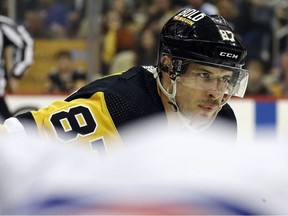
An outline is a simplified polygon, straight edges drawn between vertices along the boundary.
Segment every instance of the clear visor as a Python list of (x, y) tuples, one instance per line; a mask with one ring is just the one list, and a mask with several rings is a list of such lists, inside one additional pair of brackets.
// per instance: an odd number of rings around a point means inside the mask
[(208, 91), (212, 91), (216, 93), (225, 94), (231, 96), (244, 97), (248, 82), (248, 71), (240, 68), (226, 66), (218, 64), (210, 63), (199, 61), (190, 60), (183, 63), (186, 64), (194, 63), (196, 65), (188, 65), (185, 73), (179, 77), (177, 81), (183, 85), (190, 88), (203, 90)]

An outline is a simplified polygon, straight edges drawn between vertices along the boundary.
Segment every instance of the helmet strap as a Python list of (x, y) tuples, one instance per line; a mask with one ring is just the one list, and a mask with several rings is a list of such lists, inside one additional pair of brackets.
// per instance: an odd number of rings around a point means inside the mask
[(169, 88), (165, 89), (161, 82), (159, 74), (160, 72), (159, 73), (155, 67), (155, 70), (153, 70), (154, 78), (155, 78), (160, 89), (162, 93), (166, 96), (169, 101), (168, 103), (170, 104), (175, 112), (178, 112), (179, 110), (179, 108), (176, 102), (176, 98), (177, 88), (177, 78), (180, 76), (177, 76), (173, 79), (171, 79), (170, 75), (169, 75), (171, 82), (172, 89)]
[(220, 106), (221, 108), (229, 101), (232, 96), (231, 95), (227, 95), (225, 99), (222, 99)]

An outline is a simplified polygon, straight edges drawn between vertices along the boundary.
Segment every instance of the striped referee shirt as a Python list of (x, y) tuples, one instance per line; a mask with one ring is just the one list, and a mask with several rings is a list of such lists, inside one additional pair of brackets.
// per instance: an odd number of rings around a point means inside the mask
[[(24, 26), (16, 24), (13, 20), (7, 17), (0, 15), (0, 53), (1, 57), (0, 68), (0, 95), (3, 95), (5, 90), (8, 74), (13, 76), (19, 78), (23, 75), (26, 70), (33, 62), (33, 54), (34, 44), (33, 40), (30, 35), (24, 27)], [(4, 53), (6, 48), (10, 46), (14, 48), (13, 51), (13, 60), (12, 64), (11, 71), (7, 71), (6, 69)]]

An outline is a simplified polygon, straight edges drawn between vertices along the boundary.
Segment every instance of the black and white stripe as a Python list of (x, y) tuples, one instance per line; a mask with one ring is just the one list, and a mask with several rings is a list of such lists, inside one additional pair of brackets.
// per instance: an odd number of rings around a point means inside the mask
[(21, 77), (29, 66), (33, 63), (33, 56), (34, 44), (33, 40), (30, 35), (22, 25), (17, 25), (13, 20), (9, 18), (4, 16), (0, 16), (0, 54), (2, 66), (0, 70), (0, 80), (6, 72), (5, 71), (5, 66), (3, 65), (4, 61), (3, 56), (5, 48), (9, 46), (14, 46), (13, 61), (13, 65), (11, 71), (11, 75), (17, 77)]

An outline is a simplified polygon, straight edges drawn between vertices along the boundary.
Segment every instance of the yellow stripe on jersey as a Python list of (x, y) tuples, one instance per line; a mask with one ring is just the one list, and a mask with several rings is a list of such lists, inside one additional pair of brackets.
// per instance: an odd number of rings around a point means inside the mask
[(118, 148), (122, 146), (121, 138), (107, 109), (107, 108), (103, 92), (96, 92), (89, 100), (80, 98), (69, 102), (63, 101), (57, 101), (45, 108), (35, 111), (31, 111), (37, 125), (40, 134), (48, 139), (55, 138), (64, 143), (74, 143), (84, 145), (90, 148), (96, 143), (100, 143), (104, 144), (105, 150), (109, 152), (116, 148)]

